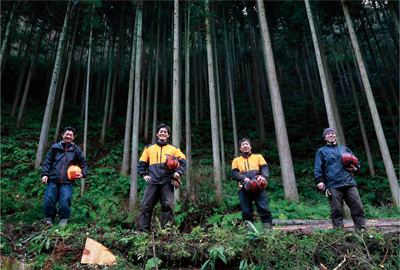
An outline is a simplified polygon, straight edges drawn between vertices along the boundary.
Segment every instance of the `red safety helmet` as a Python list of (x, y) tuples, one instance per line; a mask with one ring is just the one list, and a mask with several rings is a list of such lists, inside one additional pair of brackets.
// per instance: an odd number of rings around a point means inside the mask
[(342, 158), (343, 166), (349, 168), (347, 167), (351, 167), (351, 165), (357, 166), (358, 165), (358, 161), (357, 157), (356, 157), (352, 154), (348, 152), (343, 152), (342, 154)]
[(251, 194), (257, 194), (262, 191), (264, 190), (268, 183), (262, 184), (261, 176), (260, 175), (256, 175), (254, 178), (247, 183), (246, 183), (244, 187), (247, 192)]
[(166, 160), (164, 164), (164, 166), (168, 172), (172, 173), (173, 172), (180, 166), (179, 161), (177, 157), (166, 154)]
[(77, 166), (73, 165), (69, 167), (67, 171), (67, 175), (70, 180), (75, 180), (77, 175), (81, 173), (81, 168)]

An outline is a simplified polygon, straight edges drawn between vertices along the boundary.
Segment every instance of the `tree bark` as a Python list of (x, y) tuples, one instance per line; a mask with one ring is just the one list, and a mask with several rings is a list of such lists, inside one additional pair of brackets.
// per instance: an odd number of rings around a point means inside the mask
[(369, 146), (369, 144), (364, 125), (363, 119), (362, 118), (361, 109), (359, 104), (354, 81), (353, 76), (351, 70), (350, 64), (346, 55), (345, 57), (347, 69), (348, 69), (349, 76), (351, 87), (352, 92), (355, 103), (358, 119), (360, 126), (362, 136), (366, 155), (368, 163), (370, 174), (371, 176), (375, 176), (375, 171), (372, 159), (371, 152)]
[[(179, 68), (180, 64), (179, 45), (179, 0), (174, 0), (174, 33), (173, 56), (173, 89), (172, 94), (173, 92), (172, 109), (173, 107), (172, 116), (172, 144), (176, 146), (176, 147), (180, 147), (179, 125), (181, 125), (179, 117), (180, 111), (180, 75)], [(180, 200), (179, 189), (174, 189), (175, 200), (178, 201)]]
[(53, 106), (54, 102), (55, 90), (56, 90), (61, 61), (61, 57), (63, 53), (64, 48), (64, 44), (71, 6), (72, 1), (69, 1), (68, 4), (61, 35), (60, 36), (60, 40), (58, 46), (57, 55), (54, 67), (52, 76), (50, 89), (47, 102), (40, 136), (39, 143), (36, 155), (35, 166), (35, 170), (40, 166), (47, 143), (49, 129), (50, 125)]
[(256, 50), (254, 32), (253, 26), (251, 24), (250, 26), (251, 42), (252, 53), (253, 67), (254, 69), (253, 74), (254, 88), (254, 92), (257, 114), (258, 124), (260, 135), (260, 141), (265, 143), (266, 139), (265, 129), (261, 102), (260, 89), (259, 84), (258, 71), (259, 71), (258, 67), (258, 63), (256, 59), (256, 53), (255, 55)]
[(64, 81), (63, 86), (59, 108), (58, 116), (57, 121), (57, 125), (55, 133), (54, 141), (52, 142), (56, 143), (59, 137), (61, 126), (62, 119), (65, 100), (66, 91), (70, 72), (72, 60), (74, 55), (75, 41), (78, 27), (79, 17), (80, 10), (79, 9), (78, 14), (76, 20), (76, 24), (74, 33), (72, 39), (71, 49), (69, 58), (68, 62)]
[[(208, 74), (209, 90), (210, 110), (211, 126), (212, 138), (213, 156), (214, 178), (215, 200), (218, 205), (223, 205), (222, 187), (221, 178), (221, 168), (219, 152), (218, 132), (218, 128), (217, 124), (218, 120), (217, 115), (217, 111), (215, 98), (215, 94), (214, 69), (211, 34), (211, 28), (210, 19), (206, 16), (206, 34), (207, 52)], [(206, 7), (207, 13), (209, 10), (208, 5), (210, 1), (206, 0)]]
[(230, 67), (232, 66), (231, 61), (231, 53), (230, 48), (228, 44), (227, 27), (225, 23), (224, 32), (225, 36), (224, 40), (226, 52), (227, 52), (226, 60), (226, 64), (227, 78), (229, 87), (230, 103), (232, 119), (233, 135), (233, 140), (235, 157), (238, 157), (238, 146), (237, 129), (236, 125), (235, 106), (233, 92), (232, 68)]
[(270, 91), (272, 107), (274, 115), (274, 121), (278, 146), (279, 156), (281, 168), (283, 186), (286, 199), (299, 202), (299, 198), (296, 184), (294, 170), (291, 155), (287, 133), (286, 126), (282, 104), (279, 88), (276, 72), (273, 53), (272, 46), (265, 14), (264, 4), (263, 0), (257, 0), (258, 11), (264, 47), (265, 59), (266, 68), (268, 72), (270, 87), (269, 85)]
[(394, 207), (396, 208), (400, 206), (400, 190), (397, 177), (394, 169), (392, 160), (390, 154), (383, 131), (383, 127), (382, 127), (378, 112), (372, 92), (371, 88), (365, 67), (363, 58), (362, 58), (359, 46), (352, 22), (346, 3), (342, 0), (342, 6), (346, 20), (350, 36), (351, 41), (355, 52), (358, 64), (362, 78), (368, 101), (369, 106), (373, 120), (377, 137), (386, 171), (392, 195), (393, 199)]
[(30, 86), (31, 81), (36, 69), (36, 65), (39, 54), (40, 42), (41, 44), (42, 39), (43, 29), (45, 24), (43, 22), (42, 25), (39, 31), (38, 36), (34, 50), (30, 68), (28, 73), (27, 80), (25, 86), (24, 92), (18, 114), (16, 127), (21, 127), (22, 125), (23, 116), (27, 98)]
[(137, 53), (136, 50), (137, 38), (138, 18), (138, 14), (139, 10), (137, 8), (135, 18), (134, 32), (132, 40), (132, 44), (131, 61), (130, 66), (129, 85), (127, 105), (127, 109), (125, 129), (124, 146), (123, 157), (121, 169), (121, 174), (126, 175), (128, 174), (129, 164), (130, 140), (131, 136), (132, 122), (132, 112), (133, 96), (135, 81), (135, 73), (136, 57)]
[(110, 108), (108, 116), (108, 126), (111, 126), (112, 122), (115, 94), (117, 90), (118, 84), (118, 80), (119, 68), (120, 60), (121, 48), (123, 41), (122, 36), (123, 36), (122, 32), (123, 26), (123, 21), (125, 6), (125, 2), (123, 3), (120, 21), (118, 40), (117, 50), (116, 57), (114, 75), (112, 91), (111, 93)]
[[(154, 91), (151, 86), (152, 86), (151, 82), (152, 76), (152, 66), (154, 54), (154, 51), (152, 54), (152, 49), (150, 49), (149, 52), (149, 66), (148, 75), (147, 79), (148, 79), (147, 85), (146, 102), (146, 106), (144, 120), (144, 139), (147, 144), (149, 140), (149, 125), (150, 113), (150, 109), (151, 103), (150, 105), (151, 97), (151, 92)], [(149, 48), (153, 48), (151, 44), (149, 44)]]
[(318, 68), (320, 76), (322, 87), (325, 104), (327, 116), (328, 116), (328, 120), (329, 126), (337, 130), (337, 125), (332, 105), (328, 88), (328, 82), (324, 67), (320, 49), (320, 46), (318, 41), (316, 32), (309, 2), (309, 0), (305, 0), (305, 3), (307, 11), (307, 15), (310, 25), (315, 52), (318, 64)]
[[(93, 3), (92, 6), (92, 16), (90, 32), (89, 45), (88, 55), (87, 74), (86, 92), (85, 99), (85, 109), (84, 130), (84, 135), (83, 152), (84, 156), (87, 156), (87, 147), (88, 125), (88, 116), (89, 110), (88, 112), (89, 100), (90, 79), (91, 69), (91, 57), (92, 53), (93, 33), (93, 24), (95, 7), (95, 3)], [(85, 178), (81, 178), (81, 197), (83, 197), (85, 189)]]
[(31, 31), (28, 43), (25, 50), (23, 63), (20, 69), (16, 88), (15, 92), (15, 96), (13, 106), (11, 112), (11, 117), (14, 117), (16, 113), (18, 102), (19, 104), (19, 99), (22, 86), (23, 83), (25, 78), (26, 68), (31, 56), (30, 50), (33, 40), (35, 34), (36, 26), (36, 21), (34, 21)]
[(80, 83), (79, 82), (80, 75), (80, 71), (82, 59), (83, 54), (85, 47), (85, 42), (87, 31), (85, 28), (84, 33), (81, 48), (78, 59), (78, 67), (77, 74), (75, 82), (73, 99), (73, 103), (76, 104), (77, 95)]
[(136, 43), (136, 55), (135, 59), (136, 63), (135, 68), (135, 80), (134, 103), (133, 111), (132, 140), (132, 153), (131, 164), (130, 199), (130, 212), (133, 213), (138, 207), (138, 189), (137, 191), (138, 181), (137, 167), (138, 161), (138, 150), (139, 128), (139, 106), (140, 98), (141, 68), (141, 64), (142, 56), (141, 58), (142, 48), (142, 3), (139, 3), (137, 9), (138, 9), (137, 16), (138, 19)]
[[(11, 24), (12, 26), (14, 16), (18, 2), (16, 2), (18, 1), (14, 2), (13, 7), (10, 14), (9, 20), (6, 27), (6, 31), (3, 40), (0, 55), (0, 67), (3, 67), (3, 65), (6, 60), (5, 52), (7, 47), (8, 41), (10, 34)], [(3, 69), (2, 70), (3, 72)], [(1, 74), (2, 76), (2, 73)]]
[(108, 111), (110, 100), (111, 85), (112, 79), (112, 74), (114, 61), (113, 60), (115, 43), (113, 38), (113, 41), (111, 45), (111, 55), (109, 61), (108, 78), (107, 83), (107, 87), (106, 91), (104, 109), (103, 116), (102, 131), (100, 140), (100, 144), (104, 146), (106, 136), (106, 132)]
[(316, 104), (312, 83), (309, 70), (308, 67), (305, 55), (305, 52), (303, 48), (303, 59), (305, 67), (306, 75), (308, 84), (313, 108), (314, 116), (316, 123), (316, 128), (321, 131), (322, 127)]
[(158, 102), (159, 86), (159, 67), (160, 47), (160, 27), (161, 19), (160, 21), (161, 15), (161, 9), (159, 9), (158, 15), (157, 36), (157, 43), (155, 68), (155, 88), (154, 93), (155, 91), (154, 98), (153, 118), (152, 137), (152, 143), (156, 143), (156, 139), (157, 115)]
[(189, 0), (188, 5), (188, 10), (186, 32), (186, 47), (185, 54), (186, 52), (185, 63), (185, 116), (186, 138), (186, 156), (187, 166), (185, 176), (186, 174), (186, 190), (189, 194), (191, 191), (191, 176), (192, 164), (191, 137), (191, 133), (190, 110), (190, 44), (190, 34), (191, 36), (190, 27), (190, 8), (191, 2)]

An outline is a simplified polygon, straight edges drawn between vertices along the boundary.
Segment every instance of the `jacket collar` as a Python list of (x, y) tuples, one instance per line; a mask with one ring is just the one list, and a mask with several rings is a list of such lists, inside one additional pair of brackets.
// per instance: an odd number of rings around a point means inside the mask
[(339, 145), (337, 143), (333, 144), (328, 144), (327, 142), (326, 146), (330, 147), (334, 147)]
[(156, 142), (158, 146), (162, 147), (168, 144), (168, 142), (166, 141), (163, 142), (159, 140), (156, 141), (158, 142)]
[(64, 150), (65, 150), (67, 146), (67, 150), (70, 150), (75, 148), (76, 147), (75, 143), (72, 142), (67, 144), (66, 142), (62, 141), (60, 141), (59, 144), (60, 148)]
[(251, 152), (247, 155), (246, 155), (242, 153), (242, 156), (246, 158), (250, 157), (252, 154), (252, 152)]

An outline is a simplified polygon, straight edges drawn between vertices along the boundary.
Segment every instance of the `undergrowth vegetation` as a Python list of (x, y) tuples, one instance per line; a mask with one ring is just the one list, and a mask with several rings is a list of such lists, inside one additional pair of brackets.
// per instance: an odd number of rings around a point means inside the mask
[[(327, 269), (339, 264), (349, 269), (398, 269), (400, 266), (398, 258), (399, 252), (399, 239), (397, 233), (384, 233), (368, 230), (363, 233), (348, 232), (339, 230), (287, 232), (278, 231), (268, 232), (258, 229), (253, 226), (251, 231), (246, 230), (233, 221), (224, 221), (219, 225), (215, 223), (203, 227), (197, 226), (189, 233), (181, 235), (178, 227), (161, 229), (159, 221), (155, 223), (155, 233), (136, 235), (130, 230), (117, 226), (111, 231), (96, 225), (89, 226), (76, 224), (72, 224), (63, 229), (56, 226), (49, 228), (42, 224), (38, 226), (22, 225), (8, 225), (0, 224), (2, 243), (2, 255), (7, 257), (7, 261), (17, 260), (12, 255), (16, 253), (25, 254), (18, 260), (24, 262), (26, 266), (32, 266), (36, 269), (67, 269), (61, 265), (69, 265), (69, 269), (75, 269), (84, 268), (77, 259), (82, 254), (87, 236), (110, 248), (112, 253), (118, 257), (115, 268), (128, 269), (153, 269), (156, 263), (160, 269), (196, 268), (208, 269)], [(4, 241), (8, 239), (14, 239), (14, 241)]]

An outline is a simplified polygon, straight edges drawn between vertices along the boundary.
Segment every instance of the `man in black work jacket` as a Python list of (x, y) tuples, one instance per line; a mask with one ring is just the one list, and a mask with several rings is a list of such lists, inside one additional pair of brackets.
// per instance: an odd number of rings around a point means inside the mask
[(267, 184), (267, 180), (269, 177), (269, 168), (264, 158), (259, 154), (253, 154), (251, 151), (252, 147), (249, 139), (244, 138), (239, 141), (239, 149), (243, 154), (239, 157), (235, 158), (232, 163), (232, 168), (231, 173), (232, 179), (239, 182), (239, 189), (238, 193), (242, 210), (242, 220), (250, 222), (254, 222), (253, 217), (253, 207), (252, 202), (254, 201), (264, 229), (272, 230), (272, 221), (273, 217), (269, 209), (268, 200), (265, 190), (260, 191), (258, 194), (250, 194), (242, 187), (257, 175), (261, 175), (262, 184)]
[[(138, 173), (147, 183), (143, 197), (141, 207), (141, 213), (140, 215), (138, 233), (146, 232), (150, 232), (150, 226), (153, 209), (157, 201), (161, 200), (162, 212), (162, 227), (164, 228), (167, 223), (173, 223), (174, 205), (174, 187), (171, 183), (171, 179), (179, 179), (186, 169), (186, 163), (185, 156), (178, 147), (172, 145), (167, 143), (167, 140), (170, 136), (171, 132), (170, 127), (163, 123), (156, 127), (158, 139), (156, 143), (146, 146), (138, 163)], [(178, 158), (179, 166), (174, 172), (169, 172), (164, 166), (168, 155)]]
[(359, 172), (360, 168), (360, 162), (356, 166), (352, 165), (349, 167), (344, 167), (342, 161), (342, 155), (344, 151), (353, 154), (348, 147), (338, 145), (336, 141), (337, 135), (336, 131), (332, 128), (324, 129), (323, 137), (327, 144), (323, 147), (318, 149), (316, 155), (314, 177), (314, 182), (320, 190), (324, 190), (325, 195), (329, 198), (331, 211), (330, 215), (333, 227), (344, 227), (343, 220), (343, 215), (342, 208), (344, 199), (350, 210), (353, 221), (357, 229), (360, 229), (365, 226), (365, 216), (353, 174)]
[(50, 225), (54, 225), (54, 220), (57, 212), (56, 205), (57, 201), (59, 201), (59, 208), (58, 215), (60, 220), (59, 223), (60, 226), (65, 226), (70, 217), (73, 188), (72, 186), (73, 180), (68, 179), (67, 171), (70, 166), (75, 165), (81, 168), (81, 173), (75, 176), (75, 179), (86, 177), (87, 171), (87, 163), (82, 151), (77, 145), (72, 142), (74, 140), (76, 131), (71, 127), (65, 127), (62, 133), (63, 140), (53, 145), (45, 158), (42, 168), (42, 182), (47, 184), (44, 202), (44, 214), (46, 218), (46, 222)]

